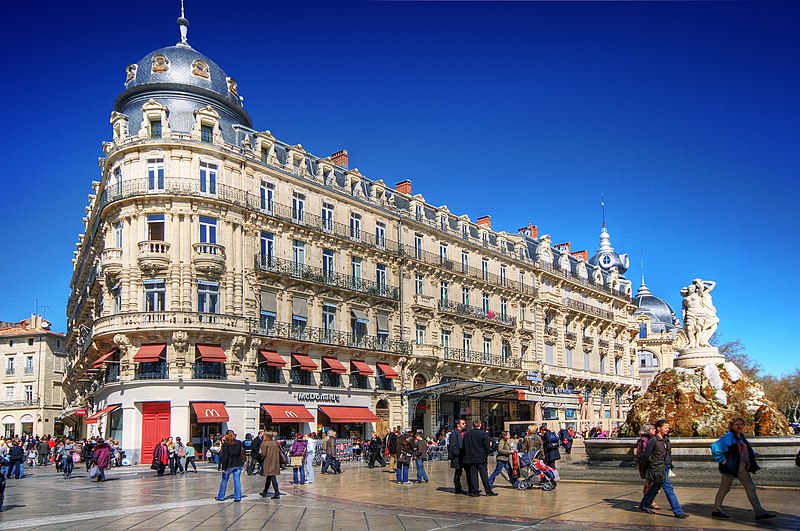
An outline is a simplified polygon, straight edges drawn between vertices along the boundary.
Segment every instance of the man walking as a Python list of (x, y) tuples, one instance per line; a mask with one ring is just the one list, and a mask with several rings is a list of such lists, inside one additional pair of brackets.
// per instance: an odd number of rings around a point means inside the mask
[[(464, 440), (466, 429), (466, 423), (465, 419), (459, 419), (454, 430), (450, 434), (447, 443), (450, 467), (454, 469), (454, 475), (453, 480), (456, 494), (463, 494), (464, 492), (462, 487), (461, 478), (465, 469), (463, 461), (464, 455)], [(469, 474), (466, 474), (466, 478), (469, 492), (473, 491), (471, 480)]]
[(479, 496), (478, 481), (479, 474), (487, 496), (495, 496), (498, 494), (493, 491), (488, 478), (487, 463), (490, 450), (490, 443), (488, 434), (481, 427), (481, 421), (477, 419), (473, 421), (473, 428), (467, 432), (464, 438), (464, 464), (468, 467), (469, 473), (469, 478), (471, 485), (469, 495), (474, 497)]
[(639, 507), (640, 511), (655, 515), (651, 504), (662, 487), (676, 518), (684, 519), (690, 517), (682, 509), (669, 478), (669, 471), (672, 467), (671, 456), (671, 448), (668, 435), (670, 426), (666, 419), (660, 419), (655, 424), (656, 432), (654, 436), (650, 438), (645, 448), (642, 458), (646, 466), (646, 478), (653, 482), (641, 501)]
[(39, 461), (39, 466), (45, 466), (50, 463), (48, 463), (48, 457), (50, 453), (50, 447), (48, 441), (45, 436), (39, 443), (37, 448)]

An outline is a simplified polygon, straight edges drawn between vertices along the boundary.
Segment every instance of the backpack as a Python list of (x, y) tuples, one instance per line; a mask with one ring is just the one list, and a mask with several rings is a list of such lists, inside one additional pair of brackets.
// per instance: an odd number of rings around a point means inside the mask
[(560, 442), (557, 435), (551, 431), (548, 431), (543, 442), (544, 449), (549, 450), (558, 449)]

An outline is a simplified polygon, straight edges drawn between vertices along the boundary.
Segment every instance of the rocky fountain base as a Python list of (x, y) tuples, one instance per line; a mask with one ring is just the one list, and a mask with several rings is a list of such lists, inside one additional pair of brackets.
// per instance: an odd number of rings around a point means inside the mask
[(642, 425), (664, 418), (670, 423), (673, 454), (676, 461), (712, 461), (708, 445), (728, 431), (728, 420), (737, 417), (745, 418), (746, 432), (755, 450), (766, 459), (792, 459), (800, 447), (800, 438), (794, 436), (785, 417), (765, 395), (761, 385), (744, 374), (732, 362), (708, 363), (704, 367), (667, 369), (659, 373), (643, 395), (635, 401), (617, 439), (591, 439), (586, 441), (586, 453), (591, 461), (631, 461), (635, 456), (635, 442)]

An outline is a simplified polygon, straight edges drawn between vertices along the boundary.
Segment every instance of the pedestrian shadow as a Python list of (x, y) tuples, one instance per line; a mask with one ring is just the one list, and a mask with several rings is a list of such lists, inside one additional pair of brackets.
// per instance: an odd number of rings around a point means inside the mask
[[(453, 487), (444, 487), (440, 486), (435, 488), (436, 491), (451, 494), (456, 494), (455, 488)], [(467, 494), (467, 490), (463, 490), (461, 494)]]
[[(730, 520), (715, 519), (711, 517), (713, 503), (690, 503), (681, 503), (681, 509), (690, 516), (689, 522), (693, 518), (704, 518), (717, 522), (720, 527), (725, 527), (725, 522), (734, 522), (739, 525), (762, 529), (789, 529), (796, 530), (800, 529), (800, 516), (770, 510), (778, 516), (774, 519), (756, 521), (752, 509), (742, 509), (725, 507), (725, 512), (730, 516)], [(661, 509), (652, 514), (641, 513), (639, 506), (641, 499), (602, 498), (604, 502), (608, 504), (610, 508), (637, 513), (656, 519), (659, 524), (665, 524), (664, 517), (676, 521), (672, 511), (668, 504), (661, 504)]]
[(6, 512), (11, 509), (22, 508), (26, 507), (26, 505), (24, 504), (5, 504), (1, 509), (0, 507), (0, 512)]

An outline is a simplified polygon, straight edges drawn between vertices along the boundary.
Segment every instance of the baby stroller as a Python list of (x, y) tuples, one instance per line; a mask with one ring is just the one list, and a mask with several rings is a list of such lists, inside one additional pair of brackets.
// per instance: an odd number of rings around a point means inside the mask
[(516, 487), (520, 490), (525, 490), (529, 488), (540, 488), (545, 491), (549, 491), (555, 489), (560, 478), (558, 471), (556, 469), (546, 465), (542, 459), (543, 455), (540, 449), (523, 454), (519, 454), (515, 452), (512, 456), (512, 477), (517, 476)]

